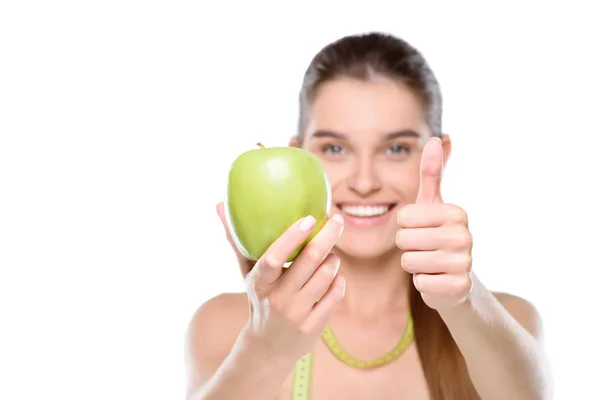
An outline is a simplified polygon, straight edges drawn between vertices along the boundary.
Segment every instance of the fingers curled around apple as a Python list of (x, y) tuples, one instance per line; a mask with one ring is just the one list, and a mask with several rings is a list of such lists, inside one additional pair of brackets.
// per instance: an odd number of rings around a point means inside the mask
[(316, 270), (321, 267), (321, 265), (327, 257), (332, 258), (328, 255), (340, 236), (343, 229), (343, 218), (337, 214), (326, 222), (322, 228), (308, 244), (303, 249), (294, 261), (293, 267), (289, 268), (281, 278), (278, 287), (283, 291), (287, 293), (295, 293), (301, 290), (314, 275)]
[(247, 278), (254, 287), (259, 287), (265, 291), (279, 279), (283, 273), (283, 267), (290, 255), (308, 237), (316, 222), (315, 218), (309, 215), (298, 220), (285, 230), (286, 231), (271, 244), (257, 262), (255, 268), (249, 273)]
[(338, 273), (340, 265), (340, 258), (330, 252), (329, 254), (316, 270), (315, 272), (299, 291), (296, 300), (298, 309), (303, 315), (307, 315), (313, 309), (314, 305), (324, 297), (333, 283)]

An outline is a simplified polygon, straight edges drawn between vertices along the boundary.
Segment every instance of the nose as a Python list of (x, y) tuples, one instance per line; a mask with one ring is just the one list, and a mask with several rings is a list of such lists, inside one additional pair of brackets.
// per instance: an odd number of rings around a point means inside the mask
[(348, 185), (350, 190), (363, 197), (368, 196), (380, 190), (381, 188), (381, 181), (372, 160), (366, 158), (361, 160), (357, 160), (351, 171), (348, 181)]

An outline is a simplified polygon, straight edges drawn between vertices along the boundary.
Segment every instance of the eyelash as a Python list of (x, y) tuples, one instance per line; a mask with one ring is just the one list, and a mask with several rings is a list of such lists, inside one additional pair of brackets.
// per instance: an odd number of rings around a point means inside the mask
[[(326, 144), (328, 145), (323, 145), (321, 149), (323, 153), (328, 153), (328, 150), (332, 148), (336, 148), (341, 149), (341, 146), (332, 144)], [(340, 154), (338, 153), (333, 153), (336, 154)]]
[(398, 144), (396, 145), (394, 145), (387, 149), (389, 150), (391, 148), (397, 148), (395, 147), (402, 149), (400, 150), (404, 150), (404, 152), (408, 153), (410, 152), (410, 148), (409, 147)]
[[(343, 147), (339, 145), (333, 144), (326, 144), (321, 147), (321, 151), (326, 154), (333, 155), (337, 155), (341, 154), (341, 151), (343, 151)], [(398, 151), (404, 151), (404, 153), (408, 153), (410, 152), (410, 148), (409, 147), (404, 145), (396, 144), (386, 148), (386, 151), (394, 148), (397, 149), (395, 153), (392, 153), (393, 156), (399, 154)], [(336, 147), (336, 151), (332, 153), (329, 150)]]

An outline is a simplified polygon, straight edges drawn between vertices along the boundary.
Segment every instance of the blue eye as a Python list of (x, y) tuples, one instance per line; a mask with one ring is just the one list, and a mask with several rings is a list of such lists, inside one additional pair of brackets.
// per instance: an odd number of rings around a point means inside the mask
[(323, 152), (333, 154), (338, 154), (342, 153), (343, 149), (340, 146), (336, 145), (325, 145), (323, 148)]
[(405, 152), (408, 152), (408, 148), (406, 146), (398, 145), (394, 145), (387, 149), (393, 155), (401, 154)]

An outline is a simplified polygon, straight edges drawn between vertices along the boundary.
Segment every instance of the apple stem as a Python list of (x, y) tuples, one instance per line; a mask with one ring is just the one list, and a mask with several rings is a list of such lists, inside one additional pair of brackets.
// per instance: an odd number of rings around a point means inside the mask
[(260, 142), (257, 142), (257, 146), (258, 146), (263, 149), (266, 147)]

